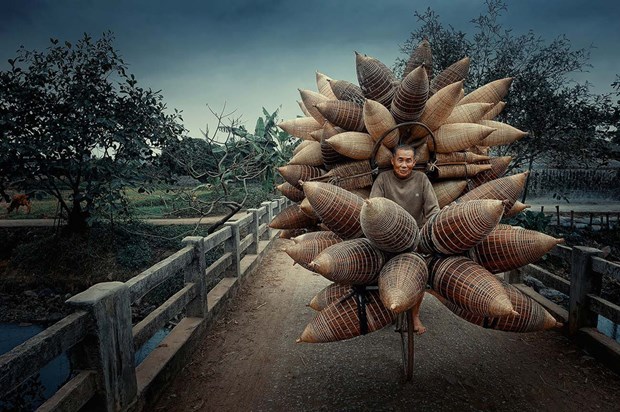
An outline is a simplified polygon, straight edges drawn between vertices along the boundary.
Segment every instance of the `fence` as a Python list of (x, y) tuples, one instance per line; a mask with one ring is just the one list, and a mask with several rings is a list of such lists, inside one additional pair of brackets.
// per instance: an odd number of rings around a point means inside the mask
[(581, 198), (592, 198), (605, 199), (617, 201), (620, 199), (620, 189), (616, 183), (620, 177), (620, 169), (616, 168), (612, 168), (598, 167), (599, 168), (581, 169), (572, 168), (570, 169), (533, 169), (528, 184), (528, 196), (533, 197), (540, 196), (544, 197), (554, 194), (561, 196), (566, 196), (572, 199)]
[[(74, 312), (27, 341), (0, 357), (0, 400), (57, 356), (68, 352), (74, 376), (40, 407), (39, 411), (57, 410), (76, 411), (82, 408), (111, 411), (140, 410), (183, 365), (205, 333), (208, 325), (233, 295), (243, 280), (260, 262), (263, 253), (274, 236), (267, 224), (288, 202), (284, 197), (270, 202), (263, 202), (260, 209), (250, 209), (246, 215), (206, 237), (188, 237), (183, 240), (186, 247), (126, 282), (109, 282), (97, 284), (85, 291), (70, 298), (66, 303), (75, 308)], [(136, 325), (132, 325), (131, 304), (161, 283), (180, 273), (184, 275), (184, 286)], [(161, 344), (139, 364), (135, 366), (135, 352), (169, 321), (179, 315), (184, 315)], [(205, 254), (221, 246), (224, 250), (223, 254), (207, 268)], [(225, 276), (211, 291), (207, 291), (207, 280), (221, 275)]]

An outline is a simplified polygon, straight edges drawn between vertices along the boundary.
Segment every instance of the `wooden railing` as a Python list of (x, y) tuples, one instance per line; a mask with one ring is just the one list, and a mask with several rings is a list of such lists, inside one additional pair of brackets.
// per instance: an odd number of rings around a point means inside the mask
[[(76, 309), (73, 313), (0, 357), (0, 400), (13, 391), (53, 359), (67, 352), (72, 365), (73, 377), (37, 410), (44, 411), (53, 410), (76, 411), (84, 407), (109, 411), (140, 410), (167, 380), (185, 364), (193, 349), (204, 336), (208, 325), (232, 297), (245, 278), (259, 263), (265, 250), (274, 236), (268, 225), (271, 220), (288, 202), (284, 197), (270, 202), (263, 202), (259, 209), (250, 209), (246, 215), (235, 221), (229, 222), (221, 229), (206, 237), (188, 237), (183, 240), (185, 247), (126, 282), (111, 282), (99, 283), (69, 299), (66, 303)], [(184, 286), (137, 324), (132, 325), (131, 304), (159, 285), (182, 272), (184, 279)], [(184, 315), (162, 343), (136, 367), (135, 352), (172, 319), (180, 315)], [(205, 255), (223, 245), (223, 253), (207, 268)], [(224, 277), (211, 291), (207, 291), (208, 280)]]

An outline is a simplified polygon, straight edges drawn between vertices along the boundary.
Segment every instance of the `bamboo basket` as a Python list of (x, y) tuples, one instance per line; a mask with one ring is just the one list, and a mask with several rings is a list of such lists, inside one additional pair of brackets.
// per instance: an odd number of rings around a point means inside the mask
[[(373, 150), (375, 147), (375, 143), (370, 135), (366, 133), (356, 132), (343, 132), (329, 138), (327, 141), (337, 152), (346, 157), (357, 160), (370, 160), (373, 154)], [(379, 167), (388, 167), (391, 163), (392, 154), (384, 145), (380, 145), (375, 155), (375, 161)]]
[(455, 123), (453, 124), (444, 124), (434, 131), (435, 139), (429, 139), (428, 143), (430, 151), (435, 151), (439, 153), (449, 153), (464, 150), (481, 142), (496, 129), (473, 123)]
[(329, 100), (316, 105), (316, 107), (323, 116), (332, 124), (348, 131), (356, 131), (360, 132), (365, 130), (365, 128), (363, 119), (362, 106), (354, 102), (343, 100)]
[(489, 159), (489, 164), (491, 165), (491, 169), (487, 171), (481, 173), (471, 178), (470, 186), (472, 189), (486, 183), (504, 176), (513, 157), (507, 156), (503, 157), (497, 157)]
[(331, 246), (322, 251), (309, 265), (312, 271), (319, 273), (331, 281), (343, 284), (351, 284), (364, 285), (376, 282), (378, 274), (385, 262), (386, 256), (384, 252), (377, 248), (367, 239), (363, 238), (345, 240)]
[(470, 103), (489, 103), (496, 104), (503, 100), (503, 99), (507, 94), (513, 79), (514, 78), (503, 78), (491, 82), (484, 85), (464, 96), (459, 103), (459, 105)]
[(557, 239), (540, 232), (525, 229), (513, 230), (500, 229), (494, 230), (481, 242), (473, 247), (468, 253), (471, 259), (484, 267), (492, 273), (498, 273), (515, 269), (537, 261), (558, 244), (563, 243), (565, 239)]
[(504, 215), (504, 217), (509, 218), (513, 217), (517, 215), (526, 209), (531, 207), (531, 205), (522, 203), (523, 202), (517, 201), (516, 201), (512, 208), (507, 212)]
[(496, 130), (485, 138), (481, 143), (483, 146), (494, 146), (507, 145), (527, 136), (527, 133), (505, 123), (489, 120), (482, 120), (478, 123), (496, 129)]
[(470, 152), (464, 152), (456, 151), (458, 152), (446, 153), (437, 153), (436, 158), (437, 164), (456, 163), (477, 163), (490, 160), (490, 156), (485, 156)]
[(326, 307), (339, 300), (344, 296), (348, 294), (352, 293), (352, 289), (350, 285), (344, 285), (333, 283), (323, 289), (313, 297), (308, 306), (316, 311), (320, 311), (326, 308)]
[[(427, 126), (431, 130), (435, 130), (439, 128), (449, 116), (456, 105), (460, 97), (460, 93), (464, 83), (460, 81), (447, 86), (441, 89), (428, 99), (419, 121)], [(411, 139), (421, 138), (427, 135), (426, 129), (418, 127), (413, 129), (411, 135)]]
[(522, 192), (526, 182), (528, 172), (525, 172), (517, 174), (495, 179), (479, 186), (469, 191), (460, 197), (456, 202), (465, 202), (477, 199), (498, 199), (504, 201), (504, 212), (508, 212), (512, 207)]
[(336, 100), (338, 99), (332, 90), (329, 81), (333, 79), (320, 72), (316, 71), (316, 78), (317, 88), (319, 92), (326, 97), (331, 100)]
[(351, 192), (359, 196), (363, 199), (367, 199), (370, 197), (371, 187), (364, 187), (362, 188), (350, 189)]
[(297, 101), (297, 102), (301, 110), (304, 115), (304, 116), (308, 117), (312, 117), (310, 113), (305, 106), (302, 100)]
[(440, 209), (447, 205), (451, 203), (461, 195), (467, 186), (467, 180), (447, 180), (445, 181), (433, 182), (432, 185), (436, 195)]
[(425, 108), (429, 93), (429, 86), (427, 74), (422, 65), (412, 71), (404, 78), (396, 89), (390, 109), (390, 111), (397, 123), (401, 123), (411, 121), (418, 121)]
[(286, 248), (285, 251), (294, 261), (310, 271), (309, 265), (322, 251), (331, 246), (342, 241), (334, 238), (328, 239), (322, 238), (324, 239), (314, 239), (296, 243)]
[(311, 142), (296, 154), (289, 160), (289, 164), (294, 165), (304, 165), (321, 167), (324, 165), (321, 148), (321, 144), (318, 142)]
[[(333, 303), (318, 313), (314, 319), (308, 324), (297, 342), (318, 343), (330, 342), (348, 339), (362, 335), (362, 330), (360, 324), (357, 301), (354, 296), (344, 295), (342, 299)], [(367, 302), (365, 306), (365, 311), (367, 322), (367, 332), (372, 332), (380, 329), (392, 323), (394, 319), (394, 314), (389, 310), (384, 307), (380, 300), (378, 291), (367, 291)]]
[(430, 94), (432, 95), (436, 93), (441, 89), (456, 82), (465, 80), (468, 74), (470, 62), (470, 57), (464, 57), (464, 58), (456, 62), (449, 66), (441, 72), (434, 78), (432, 80), (430, 84)]
[(315, 141), (320, 143), (323, 135), (324, 134), (324, 130), (322, 127), (321, 129), (311, 132), (310, 131), (310, 135), (314, 140)]
[(307, 233), (308, 228), (303, 228), (305, 229), (284, 229), (280, 231), (279, 238), (284, 239), (292, 239)]
[(270, 228), (275, 229), (301, 229), (313, 226), (318, 222), (314, 219), (310, 218), (302, 212), (300, 207), (298, 204), (294, 204), (284, 209), (277, 215), (273, 218), (269, 225)]
[(287, 182), (285, 182), (275, 187), (283, 194), (283, 195), (289, 199), (294, 202), (299, 202), (301, 201), (306, 197), (302, 190), (298, 189), (294, 186)]
[(304, 118), (299, 118), (288, 120), (284, 120), (277, 125), (284, 131), (288, 133), (293, 136), (297, 137), (304, 140), (315, 140), (310, 134), (310, 132), (321, 129), (321, 124), (316, 121), (313, 117), (306, 117)]
[(277, 169), (283, 178), (290, 184), (298, 189), (302, 190), (299, 181), (305, 181), (322, 176), (326, 172), (319, 168), (311, 166), (303, 165), (286, 165), (280, 167)]
[[(313, 143), (315, 142), (312, 140), (303, 140), (296, 146), (292, 153), (293, 153), (294, 156), (296, 154), (304, 148)], [(317, 131), (323, 133), (322, 132), (322, 129), (320, 129)], [(312, 134), (317, 132), (316, 131), (314, 132), (310, 133)]]
[(389, 260), (383, 267), (379, 275), (378, 284), (380, 297), (385, 307), (396, 313), (401, 313), (413, 307), (416, 303), (420, 302), (423, 297), (428, 279), (428, 269), (425, 261), (419, 254), (413, 253), (403, 253)]
[(384, 64), (377, 59), (366, 55), (355, 52), (356, 58), (356, 67), (358, 82), (362, 91), (364, 96), (368, 99), (372, 99), (387, 107), (389, 107), (394, 95), (394, 86), (395, 78), (391, 70)]
[(416, 161), (416, 163), (426, 163), (430, 161), (431, 155), (430, 151), (427, 144), (421, 144), (421, 145), (415, 148), (414, 158)]
[(429, 282), (433, 290), (460, 308), (477, 315), (495, 317), (512, 315), (518, 316), (500, 280), (481, 266), (463, 256), (449, 256), (449, 257), (433, 259), (429, 265)]
[(320, 218), (314, 211), (310, 203), (307, 198), (305, 198), (301, 201), (300, 205), (301, 211), (305, 214), (312, 219), (316, 220), (320, 220)]
[(493, 229), (499, 222), (503, 213), (503, 202), (498, 200), (474, 200), (463, 203), (452, 204), (442, 209), (430, 219), (420, 230), (420, 244), (418, 250), (424, 253), (458, 254), (466, 251), (482, 241)]
[(506, 103), (502, 101), (499, 102), (493, 106), (493, 108), (486, 113), (481, 120), (493, 120), (502, 112), (506, 105)]
[(370, 99), (367, 99), (363, 107), (363, 118), (366, 129), (376, 143), (387, 131), (393, 129), (390, 133), (383, 138), (382, 143), (386, 147), (391, 149), (399, 143), (400, 135), (399, 129), (395, 127), (397, 125), (390, 111), (382, 104)]
[(342, 238), (341, 238), (333, 232), (329, 231), (316, 231), (314, 232), (304, 233), (292, 238), (295, 243), (298, 243), (316, 239), (320, 239), (335, 240), (342, 241)]
[(322, 136), (320, 141), (321, 145), (321, 152), (325, 168), (329, 170), (334, 167), (345, 162), (350, 162), (352, 159), (347, 158), (336, 151), (327, 141), (327, 139), (341, 132), (328, 122), (325, 122), (322, 131), (323, 131)]
[(491, 164), (469, 164), (463, 163), (461, 164), (436, 164), (435, 166), (434, 174), (437, 179), (444, 179), (465, 178), (474, 176), (479, 173), (491, 169)]
[(326, 179), (330, 183), (350, 191), (367, 187), (372, 185), (373, 181), (372, 174), (372, 170), (369, 162), (365, 160), (361, 161), (354, 161), (347, 163), (343, 163), (333, 167), (322, 178)]
[(433, 66), (432, 61), (432, 53), (431, 46), (427, 39), (423, 39), (418, 45), (412, 52), (404, 70), (403, 74), (403, 78), (407, 77), (407, 75), (417, 68), (423, 65), (427, 75), (428, 80), (432, 77), (432, 70)]
[(318, 123), (322, 125), (326, 120), (321, 113), (317, 110), (315, 106), (319, 103), (331, 100), (317, 92), (305, 89), (298, 89), (304, 105), (310, 114)]
[(354, 84), (344, 80), (328, 80), (329, 84), (338, 101), (339, 100), (349, 101), (355, 103), (361, 107), (364, 104), (365, 98), (362, 91), (360, 87)]
[(417, 246), (419, 234), (418, 226), (414, 218), (402, 207), (395, 202), (389, 199), (381, 197), (372, 198), (364, 200), (360, 215), (360, 221), (363, 233), (376, 247), (384, 251), (396, 253), (410, 250), (414, 250)]
[(490, 103), (468, 103), (470, 104), (457, 105), (443, 124), (460, 123), (476, 123), (482, 120), (485, 114), (495, 106)]
[(339, 236), (344, 239), (351, 239), (363, 236), (359, 219), (363, 201), (360, 197), (342, 188), (327, 183), (315, 182), (304, 182), (303, 189), (305, 194), (317, 215), (320, 216), (322, 223)]

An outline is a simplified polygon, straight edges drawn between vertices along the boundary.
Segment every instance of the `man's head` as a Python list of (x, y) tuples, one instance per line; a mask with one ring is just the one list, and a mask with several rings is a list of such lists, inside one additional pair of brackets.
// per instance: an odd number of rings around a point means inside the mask
[(415, 153), (413, 147), (409, 145), (398, 145), (393, 149), (392, 153), (392, 157), (391, 161), (395, 175), (400, 179), (404, 179), (410, 176), (416, 163), (415, 158)]

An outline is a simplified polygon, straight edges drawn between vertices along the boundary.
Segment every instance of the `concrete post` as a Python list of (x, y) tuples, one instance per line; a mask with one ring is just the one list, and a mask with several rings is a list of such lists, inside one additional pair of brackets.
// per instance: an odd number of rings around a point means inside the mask
[(272, 220), (274, 216), (272, 206), (272, 202), (270, 201), (266, 201), (261, 203), (261, 204), (266, 210), (266, 215), (265, 213), (264, 218), (266, 221), (267, 225), (268, 225), (266, 230), (263, 235), (263, 240), (269, 240), (271, 237), (271, 230), (269, 226), (269, 225)]
[(137, 384), (134, 365), (135, 357), (133, 340), (129, 290), (123, 282), (106, 282), (97, 284), (67, 300), (67, 304), (76, 308), (88, 311), (93, 318), (94, 324), (92, 335), (88, 335), (83, 342), (79, 355), (75, 353), (74, 360), (78, 362), (78, 367), (97, 370), (100, 404), (105, 411), (120, 411), (128, 409), (137, 400)]
[(206, 283), (206, 265), (204, 239), (203, 237), (191, 236), (193, 237), (186, 237), (181, 241), (187, 245), (192, 245), (194, 248), (194, 257), (192, 263), (185, 272), (184, 277), (185, 283), (194, 283), (197, 287), (198, 294), (194, 300), (187, 305), (185, 314), (189, 317), (205, 317), (208, 312), (207, 292)]
[(587, 294), (600, 294), (602, 283), (602, 275), (596, 273), (592, 271), (592, 256), (602, 256), (602, 251), (594, 248), (581, 246), (576, 246), (572, 248), (571, 269), (571, 276), (569, 300), (569, 309), (568, 330), (570, 335), (576, 334), (579, 329), (583, 327), (596, 327), (597, 323), (597, 314), (589, 310)]
[(240, 263), (241, 259), (240, 242), (240, 233), (239, 224), (236, 222), (228, 222), (224, 225), (231, 227), (232, 236), (224, 242), (224, 247), (226, 252), (231, 252), (232, 256), (232, 261), (231, 266), (226, 270), (226, 275), (230, 277), (239, 277), (241, 274), (241, 270)]
[(259, 231), (260, 222), (259, 215), (259, 209), (248, 209), (248, 213), (250, 213), (253, 215), (253, 219), (249, 226), (250, 231), (253, 237), (253, 242), (248, 248), (248, 253), (258, 255), (259, 240), (260, 242)]

